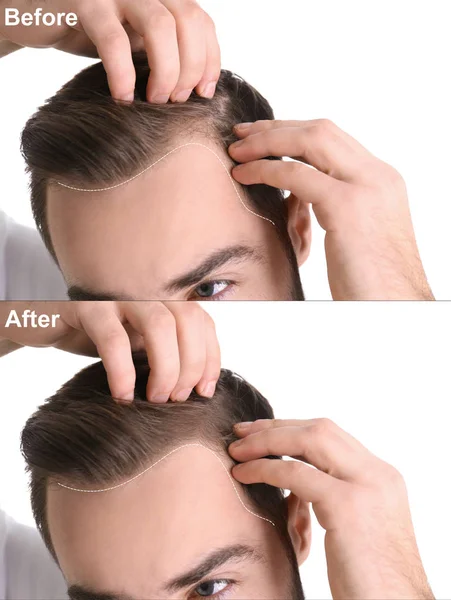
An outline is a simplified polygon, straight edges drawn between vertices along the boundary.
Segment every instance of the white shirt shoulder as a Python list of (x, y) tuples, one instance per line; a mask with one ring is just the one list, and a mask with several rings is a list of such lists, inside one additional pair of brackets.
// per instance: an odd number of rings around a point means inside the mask
[(15, 222), (0, 210), (0, 300), (52, 300), (56, 301), (67, 300), (67, 289), (63, 278), (57, 266), (50, 255), (36, 230), (26, 227)]
[(0, 600), (67, 600), (67, 587), (61, 572), (45, 546), (37, 530), (15, 522), (2, 511), (0, 511)]

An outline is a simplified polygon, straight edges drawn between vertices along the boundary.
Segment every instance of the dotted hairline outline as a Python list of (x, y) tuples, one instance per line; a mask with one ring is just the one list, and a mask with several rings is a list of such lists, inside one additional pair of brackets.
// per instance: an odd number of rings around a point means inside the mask
[(249, 208), (243, 200), (234, 181), (228, 168), (219, 156), (209, 147), (203, 144), (195, 142), (189, 142), (174, 149), (163, 156), (158, 160), (131, 178), (123, 182), (113, 186), (97, 189), (89, 189), (73, 187), (56, 180), (56, 183), (62, 187), (74, 191), (88, 193), (95, 193), (113, 190), (123, 186), (133, 181), (161, 162), (169, 156), (178, 151), (189, 146), (196, 146), (201, 147), (207, 150), (216, 157), (226, 172), (238, 198), (243, 207), (251, 214), (270, 223), (275, 226), (274, 222), (268, 218), (258, 214)]
[(269, 519), (261, 516), (249, 509), (244, 503), (240, 496), (236, 486), (229, 471), (219, 456), (212, 450), (206, 446), (198, 443), (189, 443), (174, 449), (144, 470), (128, 480), (124, 482), (111, 487), (93, 490), (74, 488), (58, 482), (57, 485), (68, 490), (81, 493), (101, 493), (111, 491), (127, 485), (142, 476), (164, 460), (176, 452), (188, 447), (199, 447), (205, 449), (217, 459), (226, 473), (232, 485), (236, 495), (243, 508), (249, 513), (254, 516), (269, 523), (275, 527), (275, 523)]

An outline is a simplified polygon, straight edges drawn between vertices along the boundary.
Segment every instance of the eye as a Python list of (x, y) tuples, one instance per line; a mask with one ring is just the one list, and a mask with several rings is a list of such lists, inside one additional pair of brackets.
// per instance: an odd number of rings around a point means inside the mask
[(228, 288), (231, 282), (227, 281), (212, 281), (203, 283), (197, 287), (194, 291), (195, 296), (202, 298), (212, 298), (219, 295)]
[(196, 597), (206, 598), (210, 598), (215, 596), (226, 589), (230, 582), (227, 580), (213, 580), (204, 582), (198, 586), (195, 590)]

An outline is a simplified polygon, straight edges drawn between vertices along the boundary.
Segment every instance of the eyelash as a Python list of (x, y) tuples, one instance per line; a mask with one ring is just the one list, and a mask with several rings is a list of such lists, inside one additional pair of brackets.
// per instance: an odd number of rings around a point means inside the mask
[[(212, 280), (199, 283), (192, 291), (189, 299), (203, 302), (220, 301), (222, 300), (232, 292), (236, 284), (236, 282), (229, 280)], [(196, 294), (195, 290), (204, 285), (210, 285), (212, 284), (227, 284), (227, 287), (221, 292), (213, 296), (207, 297)]]
[[(226, 579), (214, 579), (212, 580), (206, 580), (199, 583), (197, 585), (190, 593), (189, 598), (194, 600), (201, 598), (206, 600), (210, 599), (219, 600), (226, 600), (226, 598), (235, 584), (236, 584), (236, 580)], [(201, 585), (205, 584), (208, 583), (227, 583), (227, 587), (222, 590), (218, 593), (212, 596), (202, 596), (196, 595), (195, 590)]]

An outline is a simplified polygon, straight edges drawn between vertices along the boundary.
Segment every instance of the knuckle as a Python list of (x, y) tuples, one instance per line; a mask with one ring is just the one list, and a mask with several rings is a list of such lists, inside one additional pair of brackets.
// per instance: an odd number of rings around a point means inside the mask
[(254, 122), (254, 127), (258, 129), (262, 129), (269, 128), (276, 122), (274, 121), (269, 121), (261, 119)]
[(182, 324), (191, 323), (191, 322), (200, 320), (203, 316), (204, 311), (197, 303), (193, 302), (188, 302), (183, 305), (181, 310), (178, 314), (177, 319)]
[(401, 174), (393, 167), (389, 165), (386, 165), (386, 177), (389, 184), (394, 187), (405, 187), (405, 181)]
[(318, 119), (316, 122), (316, 126), (322, 130), (327, 131), (336, 131), (337, 127), (335, 123), (329, 119), (323, 118), (322, 119)]
[(204, 23), (204, 21), (206, 14), (196, 2), (192, 0), (188, 0), (185, 4), (183, 9), (181, 13), (181, 17), (184, 21), (193, 22), (200, 22)]
[(393, 466), (387, 463), (383, 463), (384, 467), (384, 480), (391, 486), (398, 488), (402, 488), (405, 486), (405, 482), (404, 478), (400, 472)]
[(286, 462), (285, 460), (287, 473), (290, 477), (296, 478), (295, 477), (299, 476), (302, 470), (302, 465), (299, 461), (295, 460), (287, 460)]
[(160, 307), (156, 309), (150, 309), (149, 314), (146, 320), (149, 326), (150, 330), (159, 330), (157, 331), (166, 330), (171, 330), (175, 329), (175, 319), (173, 315), (165, 308)]
[(314, 424), (311, 427), (313, 434), (317, 436), (321, 436), (330, 434), (336, 427), (333, 421), (327, 418), (321, 418), (316, 420)]
[(268, 430), (274, 427), (274, 421), (272, 420), (263, 419), (259, 419), (255, 421), (254, 422), (252, 426), (253, 430), (258, 431), (262, 430), (261, 431), (266, 435), (268, 434)]
[(112, 46), (116, 46), (121, 45), (124, 41), (124, 34), (122, 29), (117, 28), (113, 28), (115, 29), (110, 29), (103, 34), (102, 40), (105, 45)]
[[(105, 345), (108, 344), (117, 344), (118, 342), (122, 342), (126, 341), (124, 337), (123, 332), (115, 329), (116, 330), (112, 330), (105, 332), (106, 333), (102, 336), (102, 340)], [(125, 329), (124, 332), (125, 334)]]
[(147, 19), (150, 31), (155, 30), (159, 31), (176, 28), (176, 20), (174, 16), (166, 9), (160, 5), (160, 7), (156, 9), (149, 6)]
[(112, 330), (104, 333), (99, 340), (97, 344), (97, 348), (100, 354), (109, 351), (113, 348), (117, 349), (121, 347), (128, 350), (128, 338), (120, 331), (116, 330)]
[(103, 321), (108, 314), (108, 316), (114, 313), (114, 302), (107, 301), (102, 303), (90, 302), (82, 302), (78, 303), (77, 307), (77, 311), (79, 319), (83, 322), (87, 320), (91, 320), (94, 318), (98, 318), (101, 314), (103, 318)]
[(276, 119), (278, 120), (266, 121), (261, 121), (261, 123), (265, 123), (269, 127), (277, 129), (287, 128), (287, 124), (285, 120)]
[[(92, 2), (89, 0), (79, 0), (79, 3), (77, 7), (77, 14), (82, 23), (83, 22), (92, 16), (93, 11), (94, 7)], [(108, 10), (108, 4), (104, 0), (100, 0), (95, 5), (96, 10)]]
[(284, 162), (287, 175), (294, 178), (298, 176), (300, 169), (301, 171), (300, 164), (296, 161), (291, 160)]
[(214, 321), (212, 317), (206, 312), (201, 309), (203, 315), (205, 327), (206, 329), (212, 331), (214, 334), (216, 331), (216, 326)]
[(204, 24), (206, 28), (210, 28), (215, 34), (216, 30), (216, 25), (212, 17), (207, 13), (201, 9), (200, 9), (203, 14), (202, 17), (203, 15)]

